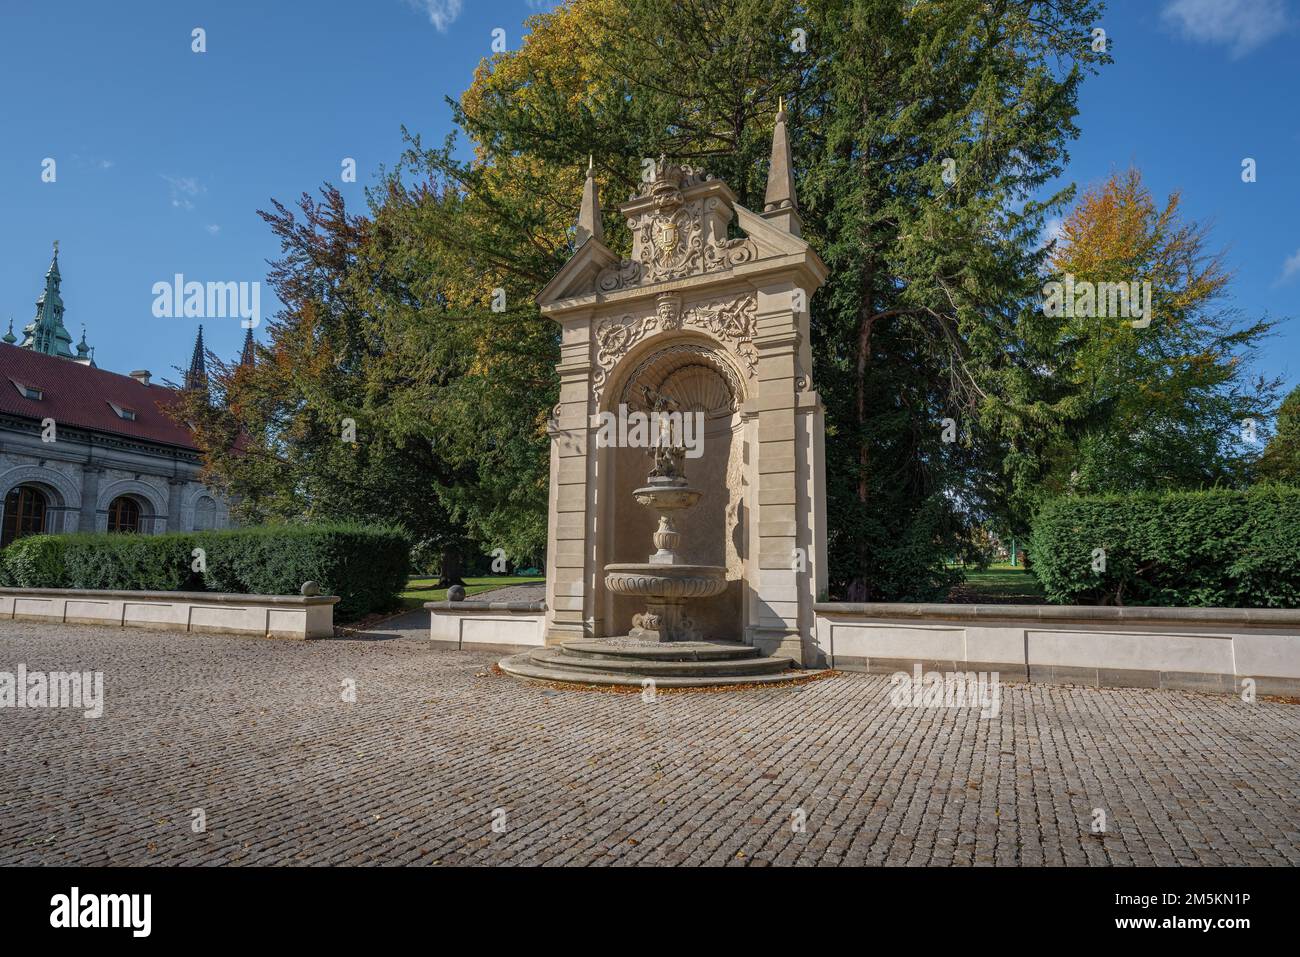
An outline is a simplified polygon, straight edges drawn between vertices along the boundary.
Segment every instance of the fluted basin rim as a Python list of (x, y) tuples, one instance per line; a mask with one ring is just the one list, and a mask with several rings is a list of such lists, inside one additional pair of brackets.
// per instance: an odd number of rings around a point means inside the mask
[(676, 603), (684, 600), (713, 597), (725, 591), (728, 585), (725, 577), (726, 569), (720, 566), (692, 565), (659, 565), (638, 563), (609, 565), (605, 566), (605, 586), (616, 594), (628, 596), (639, 596), (652, 601)]
[(651, 485), (639, 487), (633, 490), (631, 494), (633, 495), (669, 493), (677, 494), (684, 493), (702, 495), (704, 490), (692, 486), (684, 485), (673, 485), (666, 484), (662, 485)]
[(605, 573), (616, 572), (624, 573), (631, 572), (670, 578), (677, 577), (725, 577), (727, 567), (689, 564), (662, 565), (642, 563), (605, 564), (604, 569)]

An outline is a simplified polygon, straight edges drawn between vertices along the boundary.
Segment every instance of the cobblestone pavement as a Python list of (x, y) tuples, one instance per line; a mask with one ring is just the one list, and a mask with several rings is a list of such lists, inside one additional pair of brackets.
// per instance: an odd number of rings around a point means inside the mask
[[(977, 711), (890, 707), (888, 677), (842, 674), (794, 688), (661, 695), (649, 704), (638, 694), (554, 691), (491, 673), (488, 654), (441, 650), (410, 639), (297, 642), (0, 622), (0, 671), (103, 671), (106, 711), (96, 720), (72, 710), (0, 708), (0, 864), (700, 863), (755, 864), (1300, 864), (1300, 706), (1165, 691), (1006, 686), (999, 718), (982, 721)], [(1107, 832), (1093, 835), (1094, 807), (1106, 812)], [(356, 703), (342, 701), (342, 682), (355, 681)], [(193, 809), (202, 809), (207, 829), (195, 834)]]

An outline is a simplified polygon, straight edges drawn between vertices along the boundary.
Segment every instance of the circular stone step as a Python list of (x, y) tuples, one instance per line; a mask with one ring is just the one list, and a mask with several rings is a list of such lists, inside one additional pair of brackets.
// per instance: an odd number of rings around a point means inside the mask
[(521, 678), (592, 685), (638, 687), (648, 678), (660, 687), (703, 687), (784, 682), (807, 674), (793, 668), (794, 661), (787, 657), (761, 657), (753, 647), (732, 642), (696, 642), (664, 643), (617, 639), (569, 641), (560, 646), (541, 647), (503, 659), (498, 663), (502, 671)]
[[(605, 686), (640, 687), (646, 677), (627, 674), (610, 674), (592, 671), (586, 672), (550, 666), (533, 660), (530, 652), (505, 658), (498, 663), (502, 671), (516, 677), (552, 682)], [(652, 679), (658, 688), (703, 688), (733, 685), (774, 684), (805, 676), (806, 672), (788, 671), (769, 675), (694, 677), (676, 676), (657, 677)]]
[(758, 650), (752, 646), (733, 642), (644, 642), (628, 638), (595, 640), (576, 640), (565, 642), (561, 646), (567, 654), (574, 654), (597, 659), (620, 660), (630, 658), (654, 661), (700, 661), (750, 659), (758, 657)]
[(558, 667), (578, 670), (637, 675), (645, 677), (676, 676), (737, 676), (773, 673), (787, 670), (793, 663), (791, 659), (783, 657), (710, 660), (654, 660), (643, 658), (590, 657), (582, 654), (573, 654), (566, 648), (532, 653), (534, 660)]

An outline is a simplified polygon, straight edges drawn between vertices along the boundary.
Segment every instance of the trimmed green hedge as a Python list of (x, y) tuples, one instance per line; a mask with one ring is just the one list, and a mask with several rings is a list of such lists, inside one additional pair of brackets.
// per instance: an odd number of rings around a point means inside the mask
[[(404, 533), (399, 529), (353, 525), (320, 525), (316, 526), (280, 526), (156, 535), (84, 534), (30, 536), (17, 540), (0, 553), (0, 584), (28, 588), (46, 587), (159, 591), (203, 591), (282, 595), (298, 594), (304, 581), (318, 581), (323, 593), (341, 597), (335, 611), (336, 620), (347, 621), (395, 607), (407, 581), (410, 546)], [(193, 571), (195, 548), (203, 548), (206, 571)]]
[[(1214, 490), (1199, 492), (1155, 493), (1060, 498), (1047, 503), (1035, 517), (1029, 546), (1030, 566), (1053, 603), (1223, 607), (1300, 607), (1300, 487), (1260, 486), (1244, 491)], [(1098, 549), (1104, 550), (1104, 571), (1094, 570)]]
[(350, 621), (369, 613), (388, 610), (399, 605), (399, 593), (405, 589), (409, 571), (410, 542), (403, 531), (393, 528), (350, 525), (346, 526), (287, 526), (207, 533), (199, 544), (207, 549), (206, 583), (209, 590), (270, 594), (296, 594), (304, 581), (317, 580), (323, 593), (341, 596), (335, 610), (336, 620)]

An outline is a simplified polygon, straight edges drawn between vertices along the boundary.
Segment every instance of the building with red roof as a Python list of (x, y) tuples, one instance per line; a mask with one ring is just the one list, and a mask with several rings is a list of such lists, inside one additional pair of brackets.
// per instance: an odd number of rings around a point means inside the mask
[[(226, 527), (232, 523), (227, 500), (199, 480), (200, 457), (190, 431), (166, 413), (181, 398), (177, 389), (151, 381), (151, 373), (142, 370), (123, 375), (98, 368), (83, 333), (75, 353), (64, 323), (57, 244), (34, 320), (24, 328), (21, 343), (11, 329), (0, 341), (0, 498), (3, 502), (2, 547), (20, 536), (44, 532), (101, 531), (148, 533)], [(201, 326), (182, 388), (208, 390)]]

